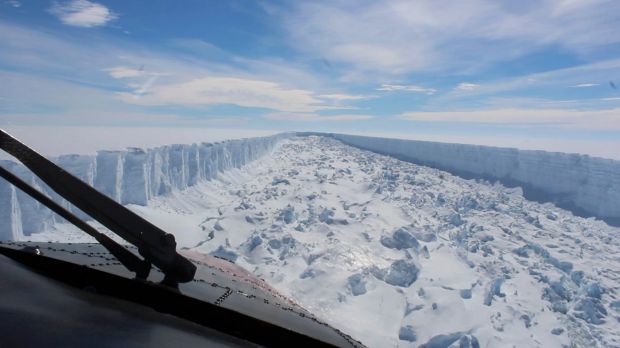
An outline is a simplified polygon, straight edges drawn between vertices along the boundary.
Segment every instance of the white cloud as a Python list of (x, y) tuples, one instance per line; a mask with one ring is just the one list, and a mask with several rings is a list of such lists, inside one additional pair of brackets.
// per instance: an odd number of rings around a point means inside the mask
[(133, 89), (133, 93), (136, 98), (148, 93), (160, 76), (170, 75), (168, 74), (148, 71), (144, 70), (144, 66), (142, 66), (138, 69), (132, 68), (125, 66), (119, 66), (111, 68), (103, 69), (103, 70), (116, 79), (120, 79), (131, 80), (127, 84), (127, 86)]
[(231, 77), (204, 77), (183, 82), (163, 84), (152, 86), (148, 92), (130, 93), (118, 93), (122, 100), (128, 103), (143, 105), (171, 105), (194, 106), (204, 106), (222, 104), (232, 104), (245, 107), (257, 107), (289, 112), (312, 112), (323, 109), (339, 108), (341, 107), (326, 105), (322, 100), (318, 99), (312, 91), (285, 87), (277, 83), (269, 81)]
[(4, 3), (15, 8), (19, 8), (22, 5), (20, 1), (14, 0), (8, 0)]
[(289, 121), (312, 122), (321, 122), (344, 121), (354, 121), (367, 120), (373, 118), (373, 116), (367, 115), (350, 114), (330, 115), (321, 115), (310, 113), (269, 113), (271, 114), (264, 115), (263, 118), (271, 120)]
[(118, 66), (112, 68), (102, 69), (105, 71), (111, 76), (117, 79), (128, 79), (132, 81), (143, 80), (139, 82), (129, 82), (127, 86), (134, 89), (134, 95), (139, 96), (146, 94), (160, 77), (161, 76), (165, 76), (170, 74), (149, 71), (145, 71), (143, 67), (137, 69), (124, 66)]
[(146, 75), (143, 69), (136, 69), (124, 66), (119, 66), (115, 67), (104, 69), (109, 75), (117, 79), (129, 78), (142, 76)]
[(437, 92), (437, 90), (432, 88), (428, 88), (415, 85), (399, 85), (387, 84), (383, 84), (375, 90), (382, 91), (399, 91), (412, 92), (425, 93), (431, 95)]
[(569, 86), (571, 88), (585, 88), (598, 86), (601, 84), (587, 83), (584, 83), (580, 84)]
[(72, 1), (62, 3), (54, 2), (50, 10), (51, 13), (56, 16), (65, 24), (73, 26), (90, 28), (91, 27), (103, 26), (110, 21), (115, 19), (119, 16), (103, 5), (86, 0), (70, 0)]
[(323, 95), (318, 95), (319, 98), (337, 101), (344, 101), (359, 100), (363, 100), (373, 98), (373, 96), (363, 95), (357, 95), (337, 94), (321, 94)]
[[(50, 72), (49, 76), (60, 76), (60, 80), (53, 84), (49, 78), (43, 83), (32, 74), (22, 73), (11, 81), (0, 85), (0, 95), (10, 100), (1, 102), (2, 109), (25, 114), (33, 108), (33, 99), (37, 100), (36, 105), (56, 110), (62, 109), (67, 116), (67, 122), (77, 122), (70, 114), (92, 115), (92, 110), (112, 110), (120, 115), (138, 110), (135, 106), (172, 105), (193, 107), (220, 104), (232, 104), (247, 107), (263, 107), (276, 111), (299, 112), (315, 112), (319, 110), (341, 110), (354, 109), (349, 104), (358, 100), (363, 96), (340, 92), (331, 84), (329, 90), (323, 87), (323, 82), (316, 76), (280, 61), (240, 60), (231, 55), (223, 63), (176, 52), (172, 54), (133, 44), (131, 50), (102, 39), (93, 39), (85, 43), (76, 38), (58, 35), (53, 31), (44, 32), (6, 23), (0, 23), (0, 62), (28, 71), (34, 69)], [(46, 123), (46, 113), (41, 113), (39, 120)], [(102, 72), (114, 79), (102, 79)], [(205, 115), (220, 116), (205, 110)], [(0, 70), (0, 80), (5, 81), (4, 74)], [(37, 98), (33, 98), (33, 91), (37, 91)], [(84, 92), (85, 86), (92, 87)], [(91, 116), (84, 116), (84, 122)]]
[(463, 82), (465, 83), (460, 83), (455, 89), (459, 91), (470, 91), (475, 90), (480, 88), (480, 85), (471, 83), (469, 83)]
[(482, 123), (512, 125), (551, 125), (570, 128), (587, 129), (609, 130), (613, 129), (620, 130), (620, 109), (595, 110), (589, 111), (565, 109), (496, 109), (492, 110), (454, 111), (412, 112), (403, 113), (397, 117), (401, 119), (415, 121)]
[(491, 63), (513, 59), (547, 47), (554, 46), (583, 55), (619, 43), (620, 3), (616, 0), (585, 0), (579, 1), (561, 0), (518, 1), (468, 0), (458, 2), (447, 0), (423, 1), (396, 0), (358, 1), (345, 1), (319, 0), (311, 2), (298, 2), (293, 6), (272, 10), (281, 17), (290, 36), (290, 43), (311, 57), (323, 57), (333, 62), (349, 64), (348, 71), (374, 72), (383, 75), (401, 75), (408, 72), (433, 70), (472, 69)]

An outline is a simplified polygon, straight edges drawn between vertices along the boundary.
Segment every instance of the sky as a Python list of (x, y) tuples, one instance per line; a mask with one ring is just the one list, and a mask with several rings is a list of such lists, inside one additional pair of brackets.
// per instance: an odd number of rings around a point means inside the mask
[(585, 153), (620, 159), (620, 0), (488, 0), (348, 1), (342, 0), (312, 1), (194, 0), (176, 1), (0, 0), (0, 127), (25, 129), (47, 127), (153, 127), (169, 129), (231, 129), (284, 131), (301, 130), (350, 133)]

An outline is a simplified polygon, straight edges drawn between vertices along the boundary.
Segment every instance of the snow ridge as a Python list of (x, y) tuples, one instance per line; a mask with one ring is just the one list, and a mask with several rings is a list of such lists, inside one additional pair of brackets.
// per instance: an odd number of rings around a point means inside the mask
[[(214, 179), (220, 173), (233, 168), (238, 168), (269, 153), (280, 140), (289, 137), (291, 134), (283, 133), (272, 136), (186, 145), (168, 145), (150, 149), (130, 148), (124, 151), (98, 151), (97, 155), (64, 155), (51, 159), (58, 165), (106, 195), (123, 204), (146, 205), (149, 199), (195, 185), (201, 181)], [(4, 223), (0, 225), (0, 240), (12, 240), (19, 239), (23, 236), (43, 231), (60, 219), (45, 207), (3, 180), (0, 180), (0, 216)], [(0, 164), (57, 201), (81, 218), (88, 218), (85, 214), (69, 204), (38, 179), (26, 167), (4, 159)]]
[[(384, 138), (339, 134), (327, 134), (313, 133), (319, 135), (330, 136), (348, 145), (395, 157), (402, 160), (443, 170), (464, 178), (477, 178), (500, 182), (508, 186), (522, 186), (526, 198), (541, 202), (551, 202), (578, 215), (599, 218), (614, 226), (620, 226), (620, 161), (584, 155), (486, 146)], [(306, 136), (311, 133), (299, 133)]]

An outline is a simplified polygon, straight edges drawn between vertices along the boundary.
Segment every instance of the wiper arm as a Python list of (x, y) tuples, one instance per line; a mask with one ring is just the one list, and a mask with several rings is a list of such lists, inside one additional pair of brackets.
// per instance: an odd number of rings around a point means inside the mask
[(104, 234), (100, 232), (52, 200), (4, 168), (0, 166), (0, 176), (19, 189), (44, 205), (60, 216), (97, 240), (103, 246), (122, 264), (129, 270), (136, 273), (136, 278), (145, 280), (150, 272), (151, 265), (147, 261), (143, 260)]
[(165, 232), (157, 227), (64, 170), (0, 129), (0, 148), (14, 156), (56, 192), (74, 205), (128, 242), (137, 247), (140, 254), (148, 261), (160, 268), (165, 275), (164, 284), (175, 286), (180, 282), (188, 282), (192, 280), (196, 270), (196, 266), (176, 252), (176, 240), (173, 235)]

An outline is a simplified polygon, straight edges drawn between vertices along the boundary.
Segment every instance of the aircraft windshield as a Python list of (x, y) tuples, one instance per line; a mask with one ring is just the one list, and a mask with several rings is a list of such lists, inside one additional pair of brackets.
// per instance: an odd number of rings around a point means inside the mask
[[(169, 285), (210, 285), (203, 263), (218, 270), (218, 306), (229, 296), (271, 294), (309, 316), (370, 347), (620, 346), (620, 197), (620, 2), (614, 0), (470, 1), (218, 1), (0, 0), (0, 144), (0, 217), (0, 241), (47, 243), (100, 243), (139, 278), (162, 271)], [(246, 287), (235, 293), (226, 277), (238, 280)], [(14, 143), (12, 135), (44, 157), (28, 152)], [(202, 281), (193, 276), (197, 265)]]

